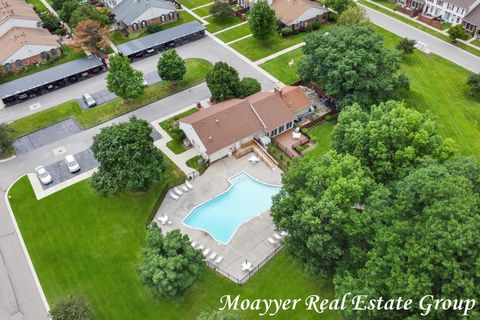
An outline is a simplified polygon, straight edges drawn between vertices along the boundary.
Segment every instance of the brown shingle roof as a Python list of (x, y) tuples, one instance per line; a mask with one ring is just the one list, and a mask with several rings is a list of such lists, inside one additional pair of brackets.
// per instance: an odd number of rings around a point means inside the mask
[(304, 0), (274, 0), (270, 7), (275, 11), (277, 19), (281, 21), (284, 25), (290, 26), (297, 19), (306, 11), (310, 8), (314, 8), (326, 10), (324, 6), (316, 1)]
[(287, 86), (281, 89), (282, 98), (288, 106), (294, 113), (305, 108), (311, 105), (309, 98), (305, 94), (300, 87), (296, 86)]
[(5, 60), (25, 45), (42, 45), (47, 46), (60, 47), (60, 44), (58, 42), (59, 37), (51, 34), (48, 30), (44, 29), (36, 28), (12, 28), (0, 38), (0, 48), (2, 48), (0, 51), (0, 63), (5, 63)]
[(476, 4), (478, 5), (464, 17), (463, 20), (478, 27), (480, 27), (480, 4)]
[(4, 1), (0, 3), (0, 26), (11, 18), (22, 18), (27, 20), (42, 21), (37, 15), (33, 9), (31, 5), (21, 1)]
[(287, 98), (282, 97), (279, 92), (260, 92), (243, 99), (232, 99), (219, 103), (179, 120), (181, 122), (191, 124), (193, 128), (206, 148), (209, 155), (213, 153), (235, 143), (240, 140), (261, 131), (270, 131), (293, 120), (294, 116), (290, 106), (296, 107), (303, 104), (304, 99), (308, 99), (300, 88), (299, 92), (294, 88), (286, 87)]

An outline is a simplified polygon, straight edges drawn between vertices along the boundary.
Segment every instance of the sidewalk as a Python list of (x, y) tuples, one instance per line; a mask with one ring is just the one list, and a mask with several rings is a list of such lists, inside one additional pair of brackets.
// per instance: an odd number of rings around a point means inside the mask
[(256, 66), (257, 65), (260, 65), (266, 62), (279, 56), (294, 50), (301, 47), (305, 45), (305, 42), (300, 42), (302, 43), (297, 44), (282, 50), (275, 53), (271, 55), (261, 59), (254, 62)]

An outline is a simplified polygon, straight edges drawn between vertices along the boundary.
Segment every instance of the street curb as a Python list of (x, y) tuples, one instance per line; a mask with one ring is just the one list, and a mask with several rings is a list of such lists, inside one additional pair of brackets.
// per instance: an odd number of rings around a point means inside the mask
[(5, 202), (15, 229), (15, 231), (19, 240), (26, 259), (34, 280), (36, 286), (41, 298), (48, 316), (49, 312), (50, 312), (50, 308), (43, 290), (35, 270), (27, 249), (22, 236), (10, 204), (9, 197), (8, 197), (10, 190), (13, 186), (16, 183), (26, 175), (23, 175), (17, 179), (10, 185), (6, 191), (5, 196)]
[(11, 157), (4, 159), (0, 160), (0, 163), (6, 162), (11, 160), (17, 157), (15, 156), (17, 155), (12, 155)]

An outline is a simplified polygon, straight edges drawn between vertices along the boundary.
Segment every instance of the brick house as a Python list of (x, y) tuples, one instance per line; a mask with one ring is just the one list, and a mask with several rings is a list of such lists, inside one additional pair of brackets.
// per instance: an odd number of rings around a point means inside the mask
[(0, 62), (2, 66), (3, 72), (14, 72), (25, 68), (30, 65), (46, 61), (50, 58), (61, 56), (61, 45), (59, 41), (59, 37), (51, 34), (48, 30), (39, 28), (20, 28), (14, 27), (0, 37)]
[(411, 17), (414, 17), (420, 14), (423, 10), (425, 2), (425, 0), (398, 0), (397, 3), (398, 7), (397, 8), (398, 11), (408, 15)]
[(275, 12), (278, 20), (287, 27), (291, 27), (293, 32), (296, 33), (305, 29), (310, 24), (314, 22), (319, 22), (324, 23), (328, 21), (328, 9), (323, 5), (316, 1), (304, 0), (272, 0), (271, 7)]
[(145, 29), (150, 25), (159, 24), (175, 21), (178, 19), (178, 14), (175, 6), (173, 2), (164, 0), (123, 0), (111, 10), (112, 11), (120, 28), (125, 30), (130, 33)]

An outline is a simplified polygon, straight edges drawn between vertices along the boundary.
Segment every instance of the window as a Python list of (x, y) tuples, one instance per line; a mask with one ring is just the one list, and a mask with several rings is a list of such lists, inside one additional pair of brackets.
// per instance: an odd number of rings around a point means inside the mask
[(160, 17), (160, 21), (163, 22), (167, 21), (166, 20), (166, 16), (165, 15), (161, 15)]
[(443, 0), (437, 0), (437, 5), (442, 6), (444, 2)]
[(457, 23), (461, 22), (460, 21), (460, 17), (457, 17), (456, 20)]
[(42, 60), (46, 60), (48, 55), (46, 51), (45, 53), (44, 51), (40, 53), (40, 56)]
[(465, 29), (471, 32), (472, 30), (473, 32), (472, 28), (473, 30), (473, 25), (467, 22), (465, 25)]
[(137, 23), (133, 23), (132, 25), (132, 29), (133, 31), (137, 31), (138, 29), (138, 24)]
[(6, 71), (13, 71), (13, 68), (11, 63), (6, 63), (4, 66)]
[(292, 122), (290, 122), (286, 124), (286, 128), (287, 130), (291, 128), (292, 126)]
[(145, 29), (147, 26), (147, 21), (143, 20), (142, 19), (141, 24), (142, 29)]
[(416, 10), (417, 8), (418, 10), (419, 4), (418, 2), (417, 2), (412, 2), (411, 7), (412, 8)]
[(441, 9), (437, 8), (435, 11), (435, 15), (434, 13), (435, 16), (439, 16), (441, 12)]
[(271, 135), (272, 137), (276, 135), (277, 133), (277, 129), (274, 129), (271, 133)]
[(445, 12), (444, 16), (444, 20), (449, 20), (449, 19), (451, 15), (451, 13), (447, 12)]
[(22, 68), (23, 66), (23, 62), (21, 60), (17, 60), (16, 59), (15, 64), (17, 68)]
[(448, 4), (447, 7), (448, 10), (453, 10), (454, 9), (454, 5), (452, 4)]
[(170, 12), (169, 15), (169, 20), (174, 20), (175, 18), (175, 13), (174, 12)]
[(50, 50), (50, 55), (53, 56), (57, 56), (58, 54), (58, 53), (57, 49), (53, 48)]
[(283, 125), (279, 127), (278, 132), (280, 133), (284, 131), (285, 127), (284, 125)]

